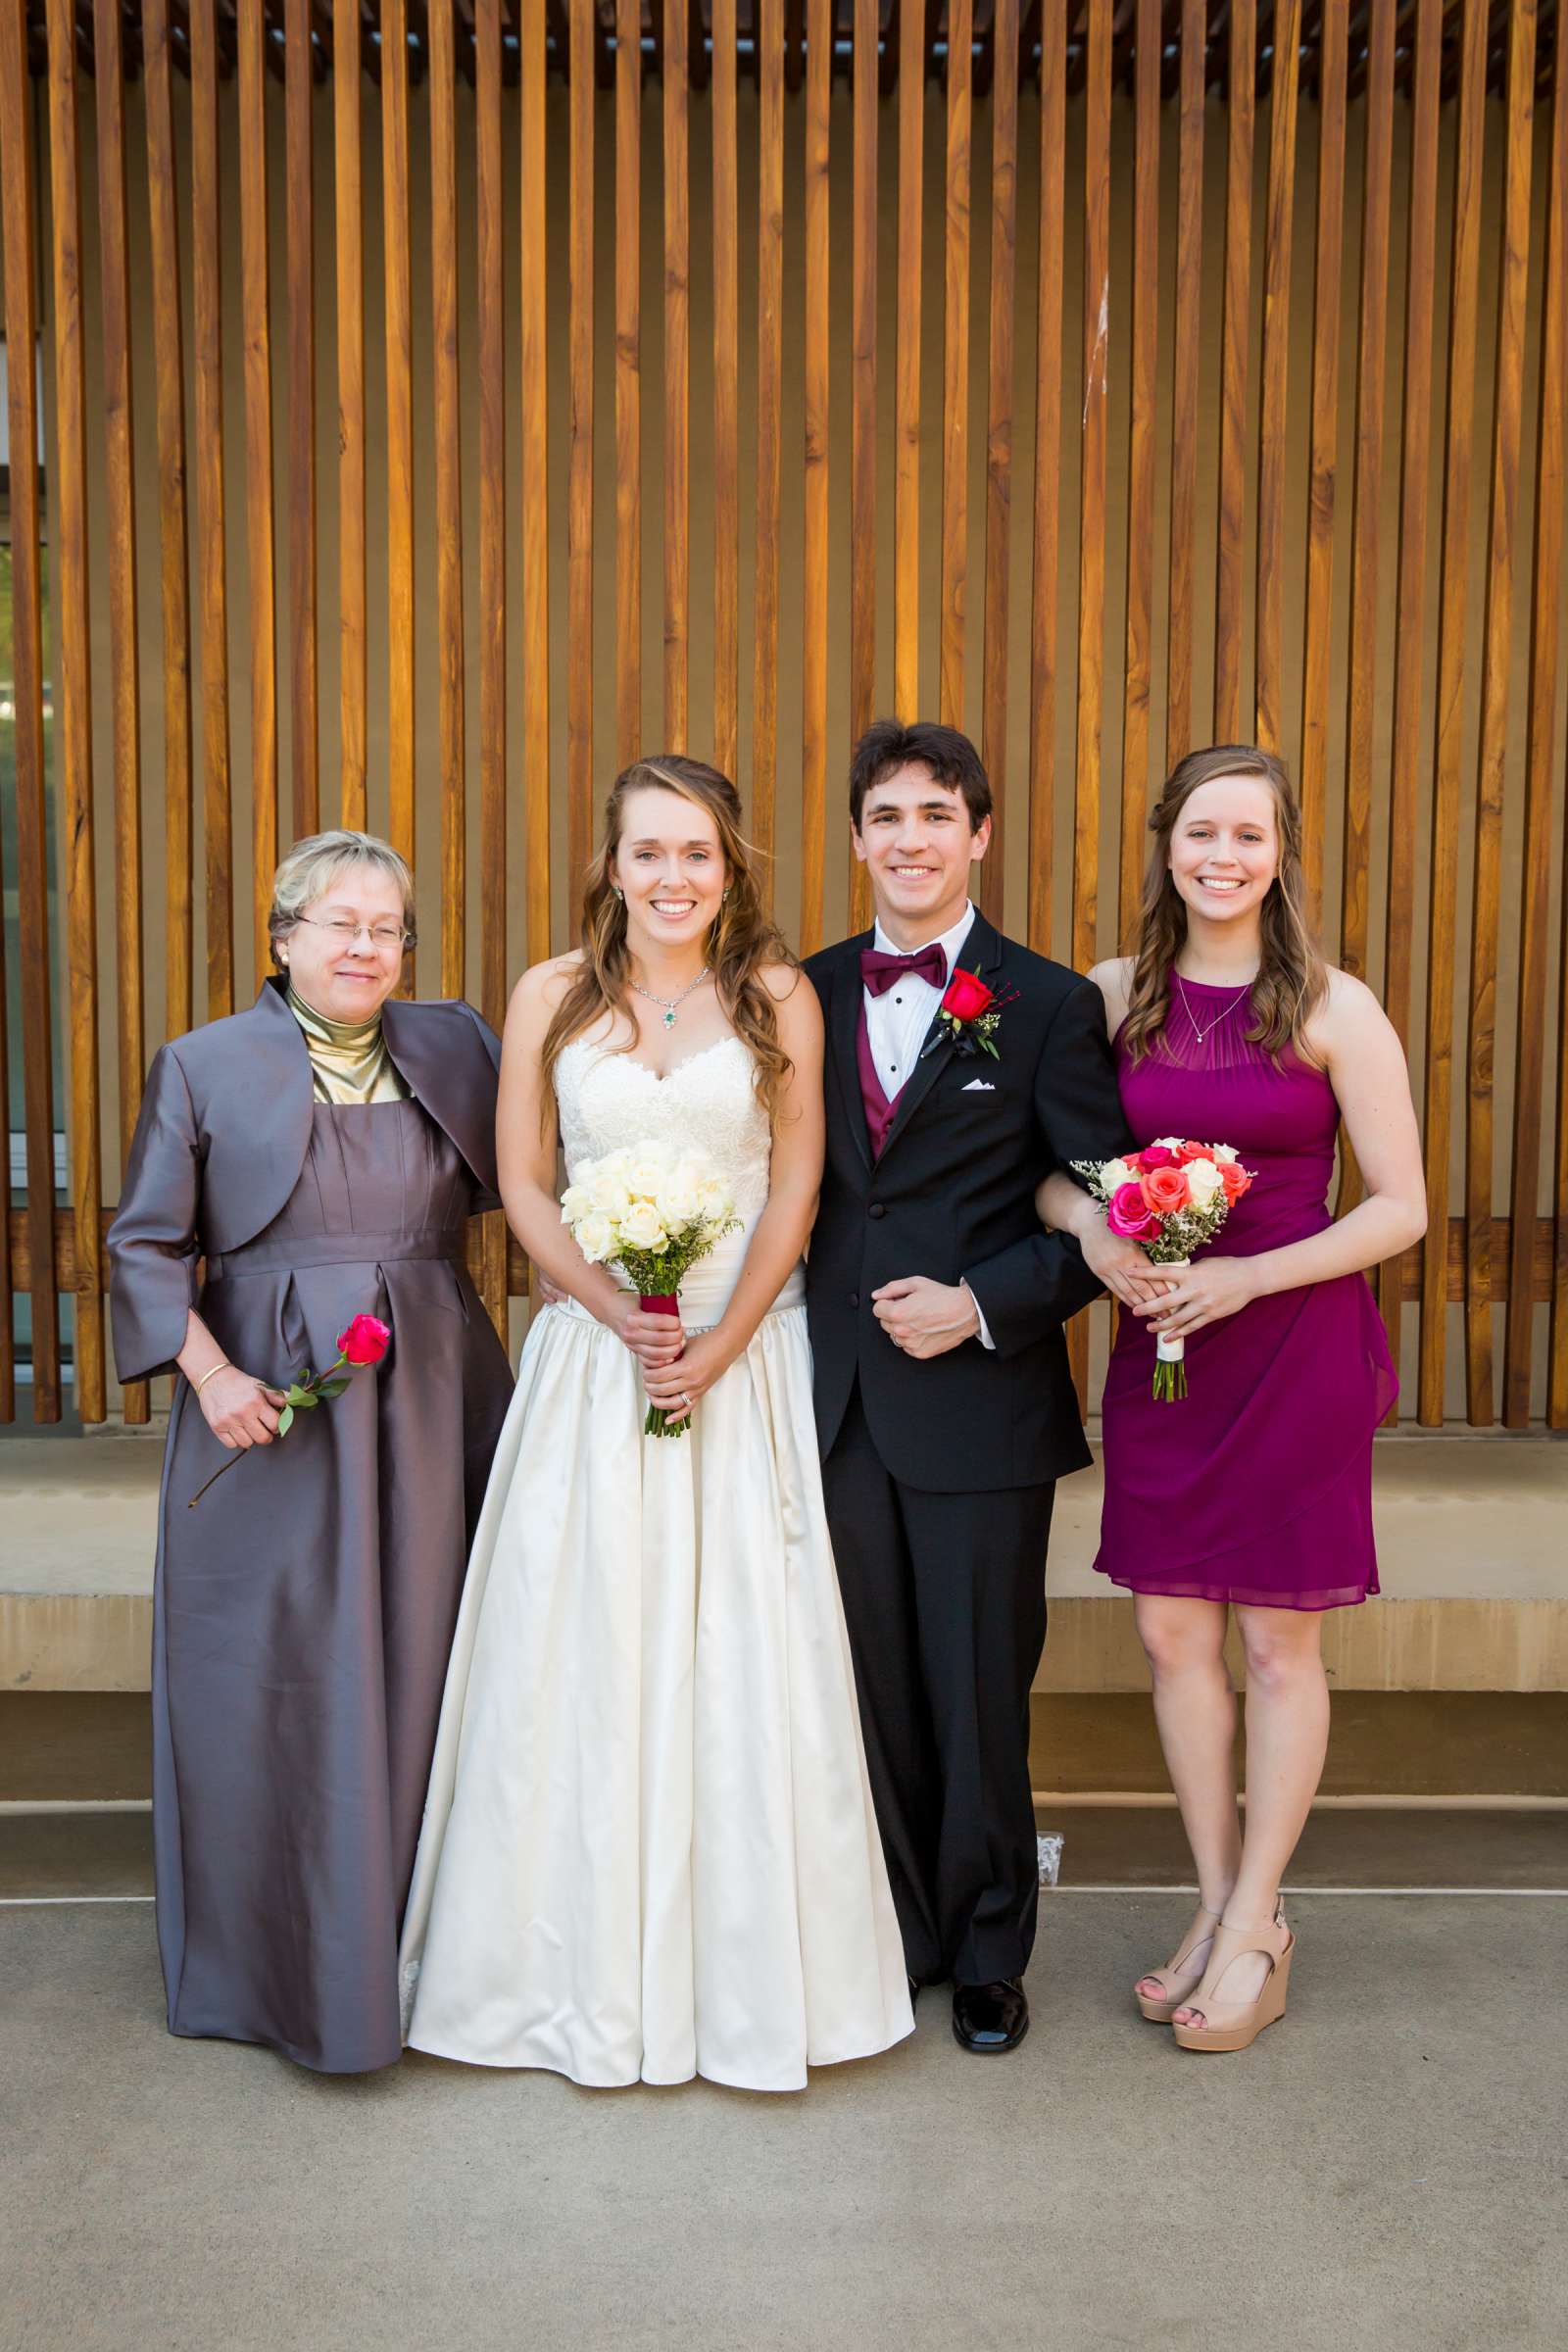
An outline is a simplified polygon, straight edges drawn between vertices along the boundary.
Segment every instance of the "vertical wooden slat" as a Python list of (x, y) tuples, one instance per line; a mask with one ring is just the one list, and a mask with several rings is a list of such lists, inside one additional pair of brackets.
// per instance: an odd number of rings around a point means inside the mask
[(1060, 474), (1064, 206), (1065, 202), (1065, 0), (1047, 0), (1042, 14), (1040, 195), (1037, 260), (1037, 321), (1030, 688), (1028, 943), (1036, 953), (1050, 953), (1054, 868)]
[(1561, 13), (1554, 31), (1554, 81), (1538, 428), (1535, 551), (1526, 796), (1520, 898), (1520, 962), (1514, 1084), (1509, 1260), (1502, 1418), (1510, 1429), (1529, 1426), (1535, 1311), (1534, 1258), (1543, 1107), (1543, 1073), (1547, 987), (1547, 905), (1551, 851), (1550, 830), (1559, 662), (1557, 619), (1562, 575), (1565, 435), (1564, 401), (1568, 377), (1568, 334), (1565, 330), (1565, 265), (1568, 261), (1568, 74)]
[(249, 618), (254, 933), (257, 980), (269, 966), (267, 928), (271, 879), (278, 858), (275, 578), (266, 93), (266, 0), (240, 0), (237, 24), (238, 50), (242, 303), (246, 437), (246, 532)]
[[(0, 1425), (16, 1419), (16, 1354), (14, 1291), (15, 1279), (11, 1242), (12, 1207), (9, 1137), (7, 1150), (0, 1157)], [(0, 923), (0, 1100), (9, 1104), (8, 1001), (4, 926)], [(5, 889), (5, 861), (0, 856), (0, 892)]]
[(1254, 740), (1275, 753), (1282, 744), (1283, 632), (1292, 231), (1294, 220), (1300, 0), (1280, 0), (1273, 15), (1273, 64), (1264, 272), (1264, 300), (1259, 445)]
[(49, 0), (47, 15), (48, 97), (56, 405), (55, 604), (57, 618), (63, 760), (63, 853), (68, 988), (71, 1194), (74, 1222), (74, 1370), (77, 1411), (84, 1423), (102, 1422), (107, 1414), (100, 1203), (101, 1198), (98, 1058), (98, 994), (86, 497), (86, 426), (82, 313), (82, 270), (74, 0)]
[(333, 56), (338, 408), (339, 436), (340, 744), (342, 824), (363, 831), (367, 820), (367, 596), (366, 428), (360, 44), (362, 0), (333, 0)]
[(1109, 7), (1097, 2), (1090, 7), (1085, 113), (1084, 350), (1080, 523), (1077, 756), (1071, 940), (1073, 962), (1082, 971), (1096, 958), (1097, 870), (1102, 752), (1109, 316), (1109, 232), (1111, 31)]
[[(852, 736), (857, 740), (872, 719), (875, 685), (876, 338), (878, 29), (878, 0), (854, 0), (852, 390), (850, 523), (850, 697)], [(864, 927), (869, 915), (869, 894), (861, 866), (851, 865), (850, 921), (852, 931)]]
[(995, 62), (992, 106), (992, 163), (982, 752), (994, 794), (994, 834), (982, 873), (981, 904), (989, 918), (1001, 924), (1004, 912), (1006, 785), (1007, 672), (1012, 465), (1019, 24), (1017, 0), (997, 0), (994, 33)]
[[(507, 992), (507, 735), (506, 373), (501, 0), (475, 0), (477, 284), (479, 313), (478, 640), (480, 858), (486, 885), (480, 892), (480, 1009), (498, 1031), (504, 1021)], [(504, 1215), (494, 1211), (483, 1220), (481, 1292), (488, 1311), (505, 1341), (507, 1326), (507, 1230)]]
[(1178, 208), (1175, 275), (1165, 766), (1174, 767), (1192, 747), (1192, 723), (1201, 310), (1202, 198), (1207, 39), (1207, 0), (1183, 0), (1179, 90)]
[(753, 837), (764, 858), (764, 886), (771, 906), (777, 748), (777, 669), (779, 631), (779, 555), (783, 376), (783, 0), (760, 0), (760, 58), (756, 556), (754, 613), (754, 662), (751, 826)]
[(1151, 738), (1152, 643), (1158, 346), (1157, 310), (1159, 256), (1160, 14), (1157, 0), (1140, 0), (1136, 22), (1135, 160), (1130, 444), (1128, 481), (1126, 643), (1117, 941), (1124, 944), (1140, 901), (1146, 843), (1146, 821), (1153, 779)]
[[(104, 374), (104, 432), (111, 642), (110, 668), (113, 747), (118, 1071), (122, 1166), (128, 1152), (143, 1080), (145, 1050), (141, 849), (140, 681), (132, 402), (122, 34), (118, 0), (94, 0), (94, 36)], [(150, 1417), (147, 1383), (137, 1382), (122, 1390), (122, 1418), (134, 1426)], [(0, 1267), (0, 1299), (6, 1297), (4, 1270)]]
[(907, 723), (919, 715), (919, 485), (921, 451), (921, 346), (924, 104), (926, 11), (916, 0), (900, 0), (898, 115), (899, 128), (898, 333), (895, 393), (894, 705), (897, 714)]
[(641, 445), (641, 311), (640, 288), (641, 198), (641, 0), (616, 0), (615, 111), (616, 134), (615, 381), (616, 471), (617, 764), (628, 765), (642, 748)]
[(164, 716), (162, 758), (166, 825), (165, 921), (166, 929), (164, 1035), (174, 1036), (190, 1028), (192, 1017), (192, 771), (189, 590), (186, 497), (186, 447), (177, 193), (167, 0), (144, 0), (142, 30), (148, 158), (150, 240), (158, 433)]
[(592, 849), (593, 753), (593, 641), (594, 237), (594, 0), (570, 0), (568, 335), (569, 402), (567, 526), (568, 599), (567, 774), (569, 899), (575, 906)]
[(1536, 42), (1536, 0), (1515, 0), (1509, 18), (1503, 219), (1492, 474), (1480, 758), (1477, 784), (1469, 1004), (1466, 1142), (1466, 1280), (1465, 1312), (1467, 1414), (1472, 1426), (1490, 1426), (1494, 1418), (1492, 1279), (1494, 1072), (1501, 844), (1507, 743), (1509, 679), (1528, 274)]
[[(382, 122), (383, 224), (387, 411), (388, 832), (392, 844), (412, 865), (415, 856), (414, 467), (412, 346), (412, 276), (410, 243), (407, 0), (382, 0), (380, 56)], [(412, 991), (415, 984), (414, 957), (406, 960), (404, 985)]]
[(830, 161), (830, 127), (833, 0), (808, 0), (807, 110), (805, 182), (806, 307), (803, 362), (805, 416), (803, 595), (803, 713), (801, 953), (810, 955), (823, 943), (826, 823), (828, 686)]
[(201, 605), (203, 808), (208, 1018), (222, 1017), (233, 1010), (233, 862), (229, 728), (220, 244), (222, 210), (220, 161), (219, 79), (216, 0), (191, 0), (189, 15), (191, 45), (193, 330), (198, 560)]
[(316, 832), (319, 825), (317, 632), (317, 513), (315, 418), (315, 326), (312, 0), (284, 0), (287, 202), (287, 277), (289, 331), (289, 576), (292, 788), (293, 821), (297, 837)]
[[(1383, 480), (1396, 0), (1374, 0), (1369, 30), (1356, 409), (1345, 801), (1339, 961), (1346, 970), (1362, 977), (1366, 968), (1379, 593), (1379, 533)], [(1358, 1197), (1358, 1176), (1348, 1152), (1343, 1152), (1342, 1211)]]
[(431, 236), (434, 406), (438, 681), (438, 721), (441, 766), (441, 989), (450, 998), (465, 994), (466, 958), (466, 827), (459, 298), (460, 262), (457, 227), (454, 23), (452, 9), (438, 5), (430, 10)]
[(950, 0), (948, 23), (945, 237), (944, 364), (940, 605), (939, 715), (943, 723), (961, 728), (964, 717), (965, 628), (968, 557), (968, 433), (972, 28), (972, 0)]
[(1234, 0), (1230, 10), (1226, 220), (1218, 511), (1213, 734), (1216, 742), (1235, 743), (1243, 726), (1242, 643), (1245, 620), (1246, 452), (1250, 297), (1251, 223), (1255, 97), (1256, 0)]
[(684, 0), (665, 0), (662, 105), (664, 167), (664, 683), (663, 748), (680, 753), (690, 748), (688, 711), (690, 611), (689, 514), (690, 264), (689, 169), (689, 18)]
[(1455, 165), (1437, 721), (1429, 893), (1424, 1124), (1428, 1226), (1423, 1251), (1418, 1418), (1426, 1426), (1442, 1426), (1445, 1399), (1449, 1136), (1451, 1112), (1459, 774), (1463, 741), (1469, 514), (1474, 431), (1480, 240), (1485, 152), (1486, 0), (1466, 0), (1462, 30), (1459, 112)]
[(551, 948), (550, 843), (550, 693), (548, 429), (547, 197), (545, 0), (524, 0), (521, 24), (521, 532), (523, 618), (523, 726), (526, 956), (530, 963), (544, 959)]
[(714, 393), (712, 469), (713, 520), (713, 565), (714, 763), (733, 779), (738, 767), (739, 651), (739, 217), (736, 96), (736, 0), (714, 0), (712, 24), (713, 334)]
[[(1415, 31), (1403, 376), (1403, 419), (1392, 772), (1389, 797), (1389, 837), (1396, 852), (1390, 857), (1383, 1000), (1403, 1045), (1409, 1038), (1415, 858), (1407, 851), (1414, 838), (1427, 626), (1426, 594), (1429, 490), (1433, 416), (1434, 292), (1437, 263), (1438, 150), (1440, 125), (1442, 0), (1420, 0)], [(1400, 1259), (1383, 1267), (1378, 1290), (1395, 1364), (1398, 1364), (1404, 1268)]]
[(1301, 741), (1298, 781), (1308, 903), (1314, 921), (1321, 901), (1332, 656), (1334, 545), (1338, 452), (1344, 200), (1347, 124), (1348, 25), (1345, 10), (1330, 7), (1323, 12), (1318, 74), (1318, 167)]
[(52, 1424), (61, 1418), (61, 1369), (54, 1229), (55, 1169), (51, 1034), (51, 946), (48, 929), (48, 832), (42, 701), (43, 661), (38, 475), (36, 193), (25, 0), (0, 0), (0, 244), (3, 248), (9, 425), (13, 655), (18, 862), (17, 875), (27, 1200), (25, 1227), (32, 1326), (33, 1419)]

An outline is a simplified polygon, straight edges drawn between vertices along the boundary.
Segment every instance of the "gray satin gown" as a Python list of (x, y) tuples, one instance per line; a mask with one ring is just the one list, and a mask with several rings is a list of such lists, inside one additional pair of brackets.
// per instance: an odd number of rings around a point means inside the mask
[(200, 1312), (232, 1362), (282, 1387), (304, 1364), (318, 1370), (336, 1357), (335, 1338), (357, 1311), (381, 1316), (394, 1335), (382, 1366), (354, 1373), (345, 1395), (298, 1417), (283, 1441), (243, 1453), (192, 1510), (188, 1500), (227, 1455), (178, 1381), (165, 1467), (153, 1668), (158, 1923), (172, 2032), (267, 2043), (306, 2066), (334, 2073), (377, 2069), (400, 2056), (396, 1952), (465, 1565), (513, 1383), (507, 1357), (462, 1262), (464, 1228), (477, 1186), (455, 1146), (416, 1101), (348, 1106), (315, 1103), (304, 1168), (283, 1211), (251, 1243), (209, 1260)]

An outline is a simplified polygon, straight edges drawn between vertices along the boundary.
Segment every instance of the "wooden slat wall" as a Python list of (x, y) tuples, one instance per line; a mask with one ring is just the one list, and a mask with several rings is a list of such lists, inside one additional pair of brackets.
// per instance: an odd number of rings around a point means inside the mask
[[(1193, 743), (1251, 731), (1298, 767), (1309, 883), (1333, 957), (1371, 980), (1411, 1049), (1427, 1139), (1431, 1242), (1381, 1273), (1378, 1294), (1407, 1373), (1406, 1419), (1568, 1423), (1568, 935), (1551, 920), (1564, 857), (1561, 647), (1568, 240), (1568, 87), (1540, 0), (1374, 0), (1354, 11), (1283, 0), (657, 0), (646, 26), (635, 0), (480, 0), (442, 8), (381, 0), (377, 42), (356, 0), (145, 0), (137, 45), (112, 0), (94, 0), (95, 42), (73, 41), (82, 0), (0, 0), (0, 130), (9, 350), (41, 333), (50, 450), (40, 478), (31, 372), (10, 368), (21, 929), (1, 985), (20, 995), (27, 1203), (0, 1189), (0, 1288), (32, 1295), (33, 1412), (61, 1411), (59, 1292), (72, 1295), (77, 1404), (103, 1414), (101, 1214), (130, 1129), (149, 1046), (246, 998), (264, 964), (267, 881), (280, 842), (278, 665), (284, 664), (291, 833), (342, 815), (433, 859), (425, 988), (467, 989), (497, 1022), (517, 966), (566, 943), (608, 776), (641, 748), (687, 748), (734, 771), (780, 877), (778, 919), (806, 950), (867, 912), (858, 869), (845, 883), (840, 789), (852, 737), (880, 710), (939, 713), (978, 734), (1005, 819), (980, 886), (988, 911), (1080, 965), (1112, 951), (1136, 910), (1151, 796)], [(157, 479), (162, 693), (140, 707), (135, 483), (140, 449)], [(52, 969), (73, 982), (61, 1032), (71, 1207), (53, 1200)], [(224, 352), (243, 354), (243, 522), (225, 504)], [(114, 939), (99, 968), (93, 829), (114, 840)], [(248, 649), (242, 779), (230, 780), (229, 638)], [(285, 564), (274, 554), (273, 349), (280, 337)], [(491, 1311), (505, 1316), (509, 1256), (497, 1222), (476, 1250)], [(336, 410), (337, 492), (318, 518), (315, 453)], [(125, 78), (141, 71), (147, 159), (126, 163)], [(644, 500), (662, 608), (643, 646)], [(96, 763), (88, 628), (107, 625)], [(613, 144), (614, 269), (596, 250)], [(29, 16), (48, 89), (23, 105)], [(0, 1332), (0, 1415), (14, 1413), (11, 1323)], [(143, 936), (166, 935), (162, 990), (146, 987)], [(101, 336), (103, 418), (85, 408), (92, 339)], [(143, 760), (167, 813), (144, 845)], [(287, 234), (274, 270), (268, 208), (281, 183)], [(471, 660), (478, 809), (466, 798)], [(1345, 213), (1348, 157), (1360, 164), (1354, 253)], [(49, 188), (46, 298), (30, 281)], [(119, 1102), (99, 1105), (99, 1019)], [(46, 801), (45, 691), (61, 744)], [(157, 401), (132, 410), (138, 344)], [(1510, 657), (1529, 612), (1528, 694)], [(78, 222), (80, 178), (99, 187), (96, 222)]]

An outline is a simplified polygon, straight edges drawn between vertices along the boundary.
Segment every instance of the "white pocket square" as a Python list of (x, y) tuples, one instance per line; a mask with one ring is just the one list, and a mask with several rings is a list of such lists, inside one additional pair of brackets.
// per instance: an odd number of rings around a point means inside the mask
[(996, 1091), (993, 1083), (980, 1078), (976, 1078), (963, 1087), (960, 1091), (967, 1092), (987, 1092)]

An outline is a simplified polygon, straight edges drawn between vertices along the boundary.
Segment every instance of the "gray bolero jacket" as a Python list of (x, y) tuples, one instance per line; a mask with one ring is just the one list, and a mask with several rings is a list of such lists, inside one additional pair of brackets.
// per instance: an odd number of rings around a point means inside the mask
[[(187, 1033), (161, 1048), (151, 1065), (117, 1212), (107, 1238), (114, 1346), (120, 1377), (125, 1382), (172, 1371), (199, 1290), (199, 1260), (239, 1249), (262, 1233), (286, 1206), (305, 1164), (313, 1122), (313, 1082), (307, 1042), (276, 978), (267, 980), (253, 1007)], [(417, 1101), (459, 1151), (480, 1190), (476, 1211), (499, 1206), (495, 1131), (500, 1044), (491, 1027), (465, 1001), (414, 1002), (391, 1000), (382, 1008), (387, 1053)]]

